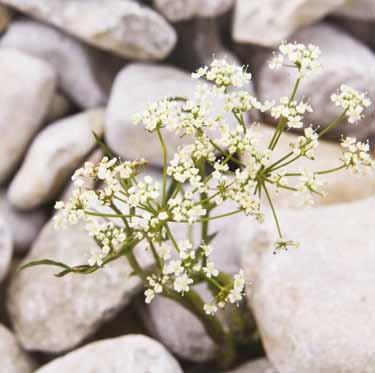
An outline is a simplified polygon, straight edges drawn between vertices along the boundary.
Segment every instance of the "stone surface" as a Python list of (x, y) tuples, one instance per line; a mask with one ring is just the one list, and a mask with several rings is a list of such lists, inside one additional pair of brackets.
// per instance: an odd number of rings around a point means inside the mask
[(280, 372), (297, 373), (347, 373), (356, 372), (369, 373), (373, 371), (375, 360), (373, 352), (374, 310), (375, 289), (370, 285), (375, 279), (375, 254), (374, 247), (375, 227), (373, 223), (375, 216), (375, 197), (348, 204), (342, 204), (307, 210), (302, 215), (290, 210), (279, 211), (279, 215), (287, 237), (300, 242), (300, 248), (273, 255), (273, 243), (276, 237), (275, 229), (268, 224), (256, 231), (243, 252), (243, 267), (246, 271), (247, 280), (253, 284), (248, 290), (248, 298), (253, 309), (268, 358)]
[[(8, 292), (7, 306), (12, 323), (19, 341), (26, 350), (35, 350), (54, 353), (65, 351), (76, 346), (89, 336), (93, 334), (103, 322), (107, 321), (123, 308), (142, 287), (139, 278), (130, 275), (132, 271), (125, 259), (113, 262), (93, 274), (87, 276), (71, 275), (61, 278), (57, 278), (53, 276), (59, 269), (46, 266), (40, 266), (31, 268), (15, 273), (11, 280)], [(80, 226), (73, 226), (63, 230), (55, 230), (51, 220), (44, 228), (33, 245), (30, 254), (25, 258), (25, 262), (47, 258), (64, 262), (70, 265), (87, 264), (87, 255), (96, 248), (96, 244)]]
[[(371, 100), (375, 103), (375, 57), (371, 50), (350, 36), (327, 24), (319, 24), (302, 30), (293, 36), (293, 40), (305, 43), (312, 43), (319, 46), (322, 51), (321, 62), (324, 67), (321, 72), (310, 76), (303, 80), (297, 98), (309, 99), (314, 111), (305, 116), (305, 124), (311, 123), (324, 127), (341, 113), (342, 109), (334, 105), (330, 99), (332, 93), (336, 92), (341, 84), (347, 84), (360, 91), (366, 92)], [(289, 96), (296, 79), (294, 70), (281, 69), (277, 71), (271, 71), (266, 63), (259, 75), (257, 86), (261, 98), (278, 99), (283, 96)], [(373, 105), (365, 111), (366, 118), (360, 121), (358, 125), (346, 124), (337, 127), (330, 135), (339, 139), (342, 133), (355, 136), (361, 139), (367, 139), (375, 136), (375, 106)], [(351, 51), (346, 54), (343, 58), (344, 51)]]
[(13, 7), (33, 17), (51, 24), (83, 40), (92, 45), (115, 53), (128, 58), (146, 60), (157, 60), (165, 58), (171, 51), (176, 41), (176, 36), (174, 30), (162, 17), (152, 10), (137, 3), (129, 0), (108, 0), (104, 2), (100, 0), (85, 1), (73, 0), (67, 2), (58, 0), (30, 0), (26, 2), (22, 0), (3, 0), (3, 3)]
[(181, 21), (193, 18), (195, 16), (209, 18), (218, 16), (229, 10), (233, 5), (235, 0), (165, 0), (154, 0), (156, 9), (162, 13), (167, 19), (173, 22)]
[(0, 324), (0, 359), (1, 363), (0, 368), (0, 373), (33, 373), (36, 366), (26, 354), (20, 349), (14, 336), (9, 330)]
[(347, 0), (345, 4), (337, 9), (334, 14), (344, 17), (357, 19), (371, 21), (375, 21), (375, 2), (372, 0)]
[[(321, 205), (350, 202), (366, 198), (375, 194), (375, 174), (363, 175), (356, 175), (349, 171), (344, 170), (339, 172), (320, 176), (326, 183), (323, 189), (327, 192), (327, 196), (323, 198), (317, 197), (315, 200), (315, 205)], [(285, 167), (285, 170), (291, 172), (297, 172), (302, 169), (306, 169), (316, 171), (320, 171), (334, 168), (341, 164), (339, 160), (342, 155), (342, 148), (337, 144), (321, 140), (319, 147), (316, 152), (316, 159), (312, 161), (302, 158), (289, 166)], [(280, 190), (279, 194), (274, 196), (274, 201), (277, 207), (292, 208), (305, 208), (300, 205), (300, 200), (293, 192), (286, 190)], [(297, 141), (297, 135), (290, 133), (284, 132), (273, 154), (272, 161), (276, 161), (291, 151), (290, 143)], [(260, 135), (262, 136), (260, 146), (266, 147), (269, 143), (274, 131), (273, 127), (262, 125), (259, 129)], [(290, 177), (290, 181), (292, 185), (299, 181)], [(265, 206), (268, 201), (264, 200)]]
[(46, 114), (44, 120), (44, 122), (48, 124), (62, 118), (63, 117), (68, 115), (73, 109), (73, 105), (71, 101), (64, 95), (56, 91), (51, 100)]
[(236, 42), (256, 44), (269, 47), (276, 46), (284, 40), (289, 38), (297, 29), (315, 22), (327, 15), (344, 3), (347, 0), (332, 0), (328, 1), (324, 0), (254, 0), (250, 1), (246, 0), (237, 0), (235, 11), (233, 29), (233, 37)]
[(0, 193), (0, 213), (4, 218), (11, 231), (13, 239), (14, 249), (17, 253), (22, 253), (28, 250), (40, 231), (47, 219), (47, 215), (46, 211), (42, 209), (38, 209), (27, 212), (17, 210), (11, 205), (6, 196), (6, 191), (2, 190)]
[(31, 145), (27, 153), (24, 161), (20, 169), (13, 180), (9, 188), (8, 197), (11, 203), (18, 208), (23, 209), (32, 209), (46, 202), (54, 199), (59, 193), (70, 176), (83, 160), (95, 146), (96, 142), (92, 132), (96, 132), (100, 137), (103, 133), (104, 113), (103, 109), (94, 109), (89, 111), (66, 118), (52, 124), (39, 133)]
[(12, 15), (10, 9), (0, 4), (0, 33), (4, 31), (10, 23)]
[(266, 358), (262, 358), (264, 359), (259, 359), (245, 364), (234, 370), (227, 373), (277, 373), (276, 371), (271, 364)]
[[(80, 42), (76, 39), (50, 26), (34, 21), (25, 19), (21, 19), (12, 23), (3, 38), (1, 39), (0, 46), (14, 48), (44, 60), (53, 66), (58, 75), (58, 83), (62, 91), (66, 93), (75, 103), (81, 107), (88, 108), (98, 106), (107, 102), (108, 94), (106, 85), (111, 83), (117, 71), (117, 63), (111, 56), (107, 56), (106, 64), (102, 63), (101, 53), (96, 51)], [(109, 82), (105, 84), (98, 80), (98, 75), (104, 76)]]
[(63, 357), (57, 359), (36, 371), (36, 373), (64, 373), (69, 372), (92, 373), (115, 372), (150, 373), (183, 373), (177, 361), (168, 352), (162, 345), (148, 337), (141, 335), (128, 335), (121, 337), (112, 339), (108, 339), (90, 344), (70, 353)]
[(54, 92), (55, 82), (55, 74), (52, 68), (45, 62), (33, 57), (27, 55), (18, 51), (4, 48), (0, 50), (0, 75), (2, 78), (0, 88), (1, 106), (0, 115), (0, 129), (2, 136), (2, 145), (0, 149), (0, 182), (4, 181), (14, 169), (24, 153), (29, 142), (38, 130), (40, 126)]
[[(167, 97), (192, 97), (198, 82), (192, 79), (188, 73), (180, 69), (167, 65), (134, 63), (124, 68), (116, 78), (107, 109), (106, 115), (105, 132), (107, 143), (114, 152), (125, 159), (135, 159), (144, 158), (153, 164), (158, 166), (162, 165), (162, 156), (160, 144), (156, 134), (147, 132), (143, 125), (134, 126), (133, 121), (134, 115), (143, 112), (151, 103)], [(173, 133), (164, 130), (165, 141), (168, 147), (169, 156), (173, 155), (181, 144), (188, 140), (179, 138)], [(216, 109), (222, 111), (222, 102), (217, 102)], [(228, 117), (229, 124), (231, 119)]]
[(13, 246), (12, 235), (9, 226), (2, 215), (0, 218), (0, 283), (4, 279), (7, 274), (9, 270), (11, 260), (13, 251)]

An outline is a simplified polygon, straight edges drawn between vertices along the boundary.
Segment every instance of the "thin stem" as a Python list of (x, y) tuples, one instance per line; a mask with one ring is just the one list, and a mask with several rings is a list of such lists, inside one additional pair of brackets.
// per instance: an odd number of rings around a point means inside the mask
[(283, 237), (281, 229), (277, 215), (269, 193), (265, 184), (263, 184), (263, 187), (265, 191), (267, 198), (273, 214), (276, 224), (278, 232), (280, 238), (284, 238)]
[[(130, 215), (114, 214), (102, 213), (98, 213), (90, 211), (84, 210), (84, 213), (87, 215), (100, 217), (109, 218), (118, 218), (122, 219), (124, 218), (128, 218), (133, 217)], [(133, 216), (137, 216), (138, 215), (133, 215)]]
[(340, 165), (342, 166), (338, 166), (338, 167), (326, 170), (315, 172), (315, 174), (319, 174), (319, 175), (332, 173), (343, 169), (347, 167), (344, 165)]
[(176, 240), (173, 235), (167, 223), (166, 222), (165, 226), (167, 234), (172, 243), (175, 248), (177, 252), (180, 252), (180, 250)]
[(162, 262), (160, 256), (159, 256), (155, 247), (151, 239), (148, 239), (149, 244), (153, 255), (159, 269), (162, 269)]
[[(195, 223), (199, 223), (203, 221), (210, 221), (222, 218), (231, 216), (239, 213), (243, 211), (242, 209), (240, 209), (224, 214), (215, 216), (207, 218), (203, 218), (194, 222)], [(172, 222), (179, 223), (188, 223), (188, 221), (187, 220), (183, 220), (181, 221), (174, 221)]]
[(325, 135), (325, 134), (331, 130), (344, 119), (345, 116), (348, 109), (345, 110), (345, 111), (334, 120), (323, 130), (319, 133), (319, 138), (320, 138)]
[(167, 152), (167, 148), (162, 135), (161, 132), (160, 127), (159, 129), (158, 127), (156, 131), (162, 148), (163, 168), (163, 205), (165, 205), (167, 196), (167, 160), (168, 156)]

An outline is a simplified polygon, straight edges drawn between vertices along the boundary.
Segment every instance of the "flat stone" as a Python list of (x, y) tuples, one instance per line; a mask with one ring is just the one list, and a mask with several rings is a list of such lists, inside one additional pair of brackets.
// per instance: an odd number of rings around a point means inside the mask
[[(8, 291), (7, 308), (18, 339), (23, 347), (27, 350), (34, 350), (52, 353), (59, 353), (73, 348), (95, 332), (104, 322), (112, 318), (125, 306), (130, 302), (134, 295), (142, 289), (141, 281), (137, 277), (131, 276), (132, 270), (125, 259), (115, 261), (99, 270), (95, 273), (88, 276), (69, 275), (59, 279), (53, 276), (59, 269), (47, 266), (40, 266), (27, 269), (13, 275)], [(44, 228), (33, 245), (31, 251), (24, 262), (49, 258), (72, 265), (86, 264), (88, 255), (90, 251), (97, 248), (96, 244), (79, 225), (72, 226), (64, 230), (55, 230), (51, 220)]]
[(12, 23), (6, 33), (1, 40), (0, 46), (8, 47), (17, 49), (46, 61), (57, 71), (59, 87), (79, 106), (85, 108), (89, 108), (99, 106), (107, 102), (108, 96), (106, 84), (102, 83), (97, 76), (106, 76), (106, 79), (111, 83), (117, 71), (116, 67), (117, 63), (112, 56), (107, 56), (107, 62), (103, 64), (101, 54), (74, 38), (48, 25), (31, 20), (21, 19)]
[[(341, 84), (347, 84), (360, 91), (367, 93), (372, 102), (375, 102), (375, 57), (371, 50), (364, 45), (347, 34), (327, 24), (318, 24), (304, 29), (293, 35), (293, 40), (307, 44), (311, 43), (320, 47), (322, 51), (320, 60), (323, 66), (322, 72), (313, 74), (303, 80), (297, 95), (298, 99), (304, 98), (309, 100), (315, 112), (305, 115), (305, 124), (313, 123), (323, 128), (340, 114), (343, 110), (331, 102), (330, 96), (337, 91)], [(295, 71), (291, 69), (270, 70), (266, 63), (261, 70), (257, 82), (258, 92), (261, 99), (278, 99), (283, 96), (289, 96), (296, 79)], [(365, 140), (375, 135), (375, 128), (373, 124), (375, 117), (375, 106), (371, 105), (365, 112), (366, 117), (356, 125), (343, 123), (330, 133), (330, 137), (340, 138), (342, 134), (353, 136)], [(342, 59), (342, 52), (348, 50), (352, 51)]]
[(43, 209), (39, 209), (28, 211), (21, 211), (14, 208), (8, 200), (6, 196), (6, 191), (2, 190), (0, 193), (0, 212), (10, 229), (13, 238), (14, 250), (18, 253), (23, 253), (29, 250), (30, 247), (40, 231), (47, 220), (47, 212)]
[(182, 373), (182, 369), (172, 355), (158, 342), (148, 337), (141, 335), (128, 335), (122, 337), (104, 340), (92, 343), (55, 360), (34, 372), (37, 373), (64, 373), (69, 372), (92, 373), (114, 372), (149, 373)]
[(173, 28), (166, 22), (164, 18), (154, 11), (131, 0), (108, 0), (104, 2), (100, 0), (85, 1), (73, 0), (68, 2), (57, 0), (30, 0), (26, 2), (22, 0), (4, 0), (3, 3), (15, 8), (28, 15), (51, 24), (75, 36), (96, 47), (110, 51), (127, 58), (143, 60), (157, 60), (164, 59), (173, 48), (176, 42), (176, 36)]
[(0, 149), (0, 182), (4, 181), (14, 169), (20, 160), (26, 149), (28, 144), (38, 130), (41, 125), (54, 91), (55, 85), (55, 74), (52, 68), (48, 64), (43, 61), (12, 49), (0, 48), (0, 74), (2, 77), (0, 88), (1, 106), (0, 115), (0, 128), (3, 143)]
[(154, 0), (156, 9), (160, 12), (169, 20), (173, 22), (176, 22), (190, 19), (196, 16), (199, 17), (210, 18), (219, 16), (228, 11), (233, 5), (235, 1), (233, 0), (162, 0)]
[(58, 121), (42, 130), (34, 140), (20, 169), (13, 180), (9, 188), (8, 197), (11, 203), (18, 208), (23, 209), (32, 209), (48, 201), (52, 200), (57, 196), (68, 179), (75, 170), (95, 146), (96, 142), (92, 132), (94, 132), (101, 136), (103, 132), (104, 113), (102, 109), (94, 109)]
[(342, 17), (351, 18), (368, 21), (375, 21), (375, 4), (373, 0), (348, 0), (345, 4), (337, 9), (334, 14)]
[(346, 0), (332, 0), (328, 1), (322, 0), (270, 0), (266, 1), (258, 0), (237, 0), (234, 17), (233, 32), (233, 37), (235, 41), (242, 43), (249, 43), (269, 47), (276, 46), (284, 40), (288, 39), (296, 30), (302, 27), (316, 22), (321, 19), (346, 2)]
[(273, 243), (276, 238), (275, 228), (268, 223), (261, 228), (257, 229), (243, 250), (243, 267), (246, 272), (246, 280), (252, 283), (247, 292), (248, 299), (255, 315), (263, 343), (268, 357), (278, 371), (292, 373), (327, 373), (372, 372), (375, 362), (373, 347), (375, 324), (374, 310), (375, 289), (369, 285), (375, 281), (374, 221), (375, 197), (355, 202), (311, 209), (300, 213), (290, 210), (279, 211), (280, 221), (285, 228), (286, 237), (300, 242), (300, 248), (273, 255)]
[(36, 365), (31, 359), (26, 353), (21, 350), (17, 343), (16, 339), (12, 333), (6, 328), (0, 324), (0, 359), (1, 363), (0, 370), (1, 373), (31, 373), (35, 371)]
[(0, 282), (5, 278), (9, 270), (13, 252), (13, 247), (12, 234), (7, 223), (6, 222), (3, 215), (0, 218)]
[(276, 371), (271, 364), (266, 358), (262, 358), (264, 359), (259, 359), (245, 364), (234, 370), (226, 373), (277, 373)]

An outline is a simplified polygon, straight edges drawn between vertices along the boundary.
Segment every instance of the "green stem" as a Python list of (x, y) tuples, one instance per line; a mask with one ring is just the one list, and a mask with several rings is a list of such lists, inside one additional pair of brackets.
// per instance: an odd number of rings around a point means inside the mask
[(263, 187), (265, 191), (267, 198), (273, 214), (276, 224), (278, 232), (280, 238), (284, 238), (283, 237), (281, 229), (277, 215), (269, 193), (265, 184), (263, 184)]
[(163, 168), (163, 205), (167, 204), (166, 203), (167, 195), (167, 160), (168, 156), (167, 152), (167, 148), (162, 135), (161, 132), (160, 128), (156, 128), (158, 129), (156, 131), (162, 148)]
[(339, 124), (345, 117), (346, 113), (348, 109), (346, 109), (343, 113), (334, 120), (323, 130), (319, 133), (319, 138), (320, 138)]

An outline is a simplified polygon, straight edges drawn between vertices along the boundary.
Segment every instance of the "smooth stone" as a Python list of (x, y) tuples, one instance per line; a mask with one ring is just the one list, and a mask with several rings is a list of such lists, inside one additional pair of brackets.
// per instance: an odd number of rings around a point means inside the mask
[(140, 335), (128, 335), (122, 337), (107, 339), (89, 344), (62, 357), (55, 360), (34, 372), (37, 373), (65, 373), (69, 372), (90, 373), (118, 372), (141, 373), (182, 373), (182, 370), (173, 356), (158, 342), (146, 336)]
[[(312, 74), (304, 79), (298, 92), (297, 99), (303, 98), (309, 101), (315, 111), (304, 116), (306, 125), (310, 123), (323, 128), (340, 114), (343, 110), (331, 102), (330, 96), (337, 91), (341, 84), (347, 84), (362, 92), (366, 92), (371, 101), (375, 103), (375, 55), (364, 45), (347, 34), (325, 23), (306, 28), (298, 32), (293, 36), (293, 40), (307, 44), (311, 43), (320, 47), (322, 51), (320, 60), (323, 67), (322, 72)], [(258, 92), (261, 99), (278, 99), (283, 96), (289, 96), (296, 79), (296, 72), (291, 69), (270, 70), (266, 63), (259, 75), (257, 83)], [(344, 123), (329, 134), (330, 137), (340, 138), (342, 134), (355, 137), (364, 140), (375, 136), (375, 128), (373, 124), (375, 117), (375, 106), (371, 105), (365, 112), (366, 117), (356, 125)], [(343, 50), (351, 52), (342, 57)]]
[[(375, 174), (371, 173), (367, 175), (358, 175), (346, 170), (342, 170), (338, 172), (324, 175), (320, 178), (326, 182), (324, 189), (328, 195), (322, 198), (317, 196), (314, 206), (351, 202), (369, 197), (375, 195)], [(337, 144), (321, 140), (315, 153), (317, 158), (313, 161), (305, 158), (300, 159), (285, 168), (286, 172), (298, 172), (302, 169), (317, 171), (328, 170), (339, 166), (343, 148)], [(281, 189), (278, 194), (273, 194), (273, 199), (277, 208), (303, 208), (298, 197), (291, 191)], [(292, 133), (284, 132), (278, 144), (273, 153), (272, 161), (276, 161), (291, 151), (290, 143), (296, 142), (298, 136)], [(259, 131), (261, 138), (259, 146), (262, 148), (268, 145), (275, 129), (271, 126), (261, 125)], [(291, 186), (298, 182), (297, 178), (289, 178)], [(263, 200), (264, 205), (268, 205), (267, 200)], [(271, 187), (270, 191), (274, 191)]]
[(337, 9), (334, 14), (343, 17), (356, 19), (368, 21), (375, 21), (375, 4), (373, 0), (347, 0), (345, 4)]
[(267, 1), (259, 0), (237, 0), (234, 17), (233, 30), (233, 37), (236, 42), (254, 44), (269, 47), (276, 46), (288, 38), (298, 29), (318, 21), (346, 2), (346, 0), (332, 0), (328, 1), (322, 0), (271, 0)]
[(173, 28), (166, 22), (164, 18), (154, 11), (133, 1), (127, 0), (108, 0), (104, 2), (100, 0), (83, 1), (77, 0), (72, 0), (68, 2), (57, 0), (30, 0), (26, 2), (22, 0), (3, 0), (3, 3), (15, 8), (24, 13), (37, 19), (51, 24), (73, 35), (94, 46), (131, 59), (146, 60), (160, 60), (165, 58), (172, 50), (176, 42), (176, 36)]
[(5, 278), (9, 271), (13, 252), (13, 242), (11, 230), (5, 220), (5, 216), (1, 215), (0, 218), (0, 282)]
[[(107, 85), (110, 85), (117, 71), (117, 63), (112, 56), (107, 56), (107, 61), (103, 65), (101, 54), (69, 35), (48, 25), (31, 20), (21, 19), (12, 23), (3, 38), (1, 39), (0, 46), (14, 48), (44, 60), (53, 66), (57, 73), (58, 77), (58, 83), (62, 91), (68, 95), (79, 107), (88, 108), (99, 106), (106, 103), (108, 97), (108, 93)], [(97, 77), (103, 75), (108, 82), (104, 85)]]
[[(62, 278), (57, 278), (52, 275), (60, 271), (58, 267), (40, 266), (26, 269), (13, 275), (8, 291), (7, 308), (18, 339), (23, 347), (27, 350), (35, 350), (50, 353), (59, 353), (73, 348), (90, 336), (94, 334), (101, 325), (113, 317), (132, 300), (133, 296), (142, 289), (142, 284), (138, 277), (131, 276), (132, 270), (125, 259), (115, 261), (92, 274), (86, 276), (68, 275)], [(63, 230), (56, 230), (50, 220), (41, 232), (23, 263), (47, 258), (63, 262), (72, 265), (86, 264), (89, 253), (98, 247), (92, 238), (84, 231), (83, 227), (76, 225)]]
[(0, 149), (0, 182), (5, 181), (21, 159), (30, 141), (38, 130), (48, 109), (55, 87), (55, 74), (52, 68), (45, 62), (36, 58), (15, 50), (4, 48), (0, 48), (0, 74), (2, 77), (0, 88), (1, 105), (0, 116), (0, 130), (2, 134), (3, 143)]
[(47, 220), (47, 212), (43, 209), (38, 209), (25, 212), (14, 208), (8, 200), (6, 196), (6, 191), (4, 190), (0, 192), (0, 213), (4, 218), (10, 229), (13, 239), (14, 249), (16, 253), (23, 253), (29, 250), (30, 247), (40, 231)]
[(262, 358), (254, 361), (251, 361), (247, 363), (242, 365), (238, 368), (226, 373), (277, 373), (276, 371), (271, 364), (266, 358)]
[(15, 337), (7, 328), (0, 324), (0, 362), (1, 360), (0, 369), (0, 373), (31, 373), (35, 371), (36, 365), (26, 353), (21, 350), (17, 342)]
[[(144, 112), (151, 103), (169, 97), (181, 97), (192, 98), (198, 82), (191, 78), (190, 74), (180, 69), (168, 65), (135, 63), (127, 66), (119, 73), (115, 80), (106, 113), (105, 130), (106, 141), (113, 151), (124, 159), (135, 159), (144, 158), (155, 166), (162, 166), (162, 151), (157, 135), (146, 131), (142, 124), (134, 125), (134, 115)], [(163, 135), (168, 148), (169, 157), (173, 156), (179, 146), (189, 141), (186, 135), (182, 140), (172, 132), (164, 131)], [(222, 112), (222, 102), (218, 101), (215, 108), (218, 112)], [(233, 119), (228, 115), (228, 122), (233, 124)]]
[(156, 9), (161, 13), (169, 20), (173, 22), (188, 20), (196, 16), (198, 17), (211, 18), (219, 16), (223, 14), (233, 7), (235, 0), (164, 0), (154, 0)]
[(9, 8), (6, 7), (0, 4), (0, 33), (5, 31), (4, 30), (6, 29), (10, 22), (12, 17), (12, 13)]
[(59, 193), (69, 177), (96, 145), (96, 141), (93, 135), (94, 132), (101, 136), (103, 132), (104, 117), (104, 113), (103, 109), (93, 109), (58, 121), (42, 130), (33, 141), (27, 153), (24, 161), (20, 169), (13, 180), (9, 188), (8, 195), (9, 200), (15, 207), (26, 210), (35, 208), (46, 202), (54, 199)]
[(50, 103), (46, 114), (44, 120), (45, 123), (48, 124), (64, 117), (70, 114), (73, 109), (73, 103), (64, 95), (56, 91), (52, 98)]
[(375, 228), (374, 223), (375, 197), (348, 204), (342, 204), (307, 210), (300, 214), (292, 210), (279, 211), (280, 222), (285, 228), (286, 237), (300, 242), (301, 247), (273, 255), (273, 246), (277, 235), (272, 222), (256, 230), (243, 251), (242, 265), (246, 273), (246, 280), (252, 284), (247, 291), (248, 301), (255, 315), (265, 350), (269, 359), (278, 371), (292, 373), (341, 373), (357, 372), (372, 373), (375, 362), (373, 351), (374, 329), (375, 325), (374, 308), (375, 290), (370, 284), (375, 281), (375, 255), (374, 246)]

